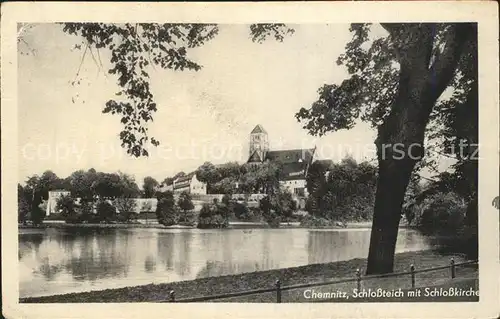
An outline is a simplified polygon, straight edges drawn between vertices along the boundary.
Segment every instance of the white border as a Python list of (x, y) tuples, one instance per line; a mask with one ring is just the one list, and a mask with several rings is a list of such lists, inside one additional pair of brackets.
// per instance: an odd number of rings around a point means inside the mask
[[(2, 281), (3, 315), (8, 318), (79, 318), (180, 317), (209, 318), (232, 317), (259, 318), (290, 317), (391, 317), (418, 318), (422, 317), (485, 318), (497, 317), (500, 313), (499, 276), (499, 212), (490, 204), (499, 191), (498, 99), (498, 3), (485, 1), (385, 2), (367, 2), (217, 3), (138, 3), (120, 2), (109, 3), (83, 2), (65, 3), (31, 2), (3, 3), (1, 13), (1, 81), (2, 206)], [(134, 21), (149, 22), (206, 22), (229, 23), (281, 22), (294, 24), (305, 23), (402, 22), (478, 22), (479, 41), (480, 111), (480, 153), (481, 159), (479, 167), (480, 287), (480, 301), (476, 303), (399, 303), (381, 304), (369, 303), (347, 304), (232, 304), (210, 303), (193, 305), (183, 304), (18, 304), (18, 270), (16, 213), (17, 153), (17, 63), (16, 22), (58, 22), (77, 21), (122, 22)]]

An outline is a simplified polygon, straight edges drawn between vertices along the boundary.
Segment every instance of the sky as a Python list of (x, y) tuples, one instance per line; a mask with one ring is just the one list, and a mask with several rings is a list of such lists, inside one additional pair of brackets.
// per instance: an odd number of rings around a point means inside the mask
[[(87, 54), (82, 62), (82, 51), (72, 49), (82, 39), (62, 33), (62, 26), (52, 24), (38, 24), (24, 31), (18, 49), (18, 76), (19, 178), (22, 183), (29, 176), (49, 169), (64, 178), (76, 170), (94, 168), (99, 171), (112, 172), (119, 171), (134, 175), (140, 185), (145, 176), (151, 176), (160, 181), (180, 171), (191, 172), (206, 161), (219, 164), (231, 161), (245, 162), (248, 156), (249, 133), (259, 123), (269, 132), (270, 149), (311, 148), (317, 147), (317, 158), (329, 158), (337, 161), (349, 154), (358, 160), (373, 160), (375, 131), (363, 122), (352, 129), (331, 133), (320, 138), (311, 136), (293, 116), (302, 107), (309, 107), (317, 98), (317, 89), (325, 84), (339, 83), (348, 76), (345, 68), (336, 64), (337, 57), (344, 52), (345, 45), (351, 38), (348, 25), (313, 24), (293, 26), (296, 32), (281, 43), (272, 40), (259, 44), (250, 41), (248, 25), (222, 25), (218, 36), (200, 48), (189, 51), (189, 56), (204, 67), (198, 72), (151, 69), (151, 87), (158, 106), (158, 112), (154, 114), (154, 122), (148, 126), (151, 135), (160, 141), (160, 147), (151, 150), (148, 158), (132, 158), (120, 146), (118, 135), (122, 128), (119, 116), (101, 113), (104, 105), (118, 90), (115, 77), (106, 74), (108, 54), (105, 50), (99, 51), (103, 68), (97, 62), (97, 51), (93, 57)], [(69, 84), (75, 79), (80, 64), (81, 84), (74, 87)], [(383, 29), (375, 29), (379, 34), (383, 34)]]

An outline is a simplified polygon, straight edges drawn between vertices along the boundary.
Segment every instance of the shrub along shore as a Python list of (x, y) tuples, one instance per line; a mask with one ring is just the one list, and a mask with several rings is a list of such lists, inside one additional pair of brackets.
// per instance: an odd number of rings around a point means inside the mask
[[(20, 298), (20, 303), (74, 303), (97, 302), (156, 302), (169, 299), (169, 291), (174, 290), (177, 299), (197, 297), (219, 294), (231, 293), (254, 289), (272, 288), (278, 278), (283, 286), (326, 281), (338, 279), (353, 278), (357, 268), (366, 269), (366, 259), (358, 258), (352, 260), (310, 265), (240, 274), (206, 278), (170, 283), (152, 284), (114, 289), (38, 297)], [(459, 255), (444, 255), (429, 250), (425, 251), (410, 252), (395, 254), (394, 272), (407, 271), (410, 264), (414, 264), (417, 269), (430, 268), (449, 265), (450, 257), (454, 257), (456, 264), (466, 260)], [(364, 288), (405, 289), (409, 288), (410, 280), (408, 276), (368, 280), (362, 284)], [(428, 286), (443, 283), (449, 283), (449, 269), (417, 275), (417, 287)], [(223, 302), (275, 302), (275, 293), (265, 293), (256, 295), (219, 300)], [(304, 296), (304, 289), (283, 291), (283, 302), (310, 302)], [(340, 291), (352, 292), (356, 284), (352, 282), (330, 286), (325, 286), (317, 289), (324, 291)], [(477, 278), (477, 269), (473, 267), (462, 268), (457, 266), (457, 278)]]
[[(25, 225), (19, 224), (17, 228), (21, 230), (24, 229), (29, 230), (34, 229), (59, 228), (61, 229), (66, 228), (108, 228), (112, 229), (123, 228), (141, 228), (164, 229), (196, 229), (196, 226), (180, 224), (176, 225), (167, 226), (157, 223), (153, 224), (129, 223), (67, 223), (62, 221), (60, 222), (45, 222), (37, 226), (31, 225)], [(280, 224), (279, 228), (284, 229), (298, 228), (307, 229), (350, 229), (371, 228), (371, 222), (358, 222), (346, 223), (342, 226), (335, 225), (325, 226), (306, 226), (296, 222), (294, 223), (287, 223), (285, 222)], [(254, 229), (271, 228), (266, 222), (229, 222), (227, 229)], [(401, 225), (400, 228), (410, 228), (409, 226)]]

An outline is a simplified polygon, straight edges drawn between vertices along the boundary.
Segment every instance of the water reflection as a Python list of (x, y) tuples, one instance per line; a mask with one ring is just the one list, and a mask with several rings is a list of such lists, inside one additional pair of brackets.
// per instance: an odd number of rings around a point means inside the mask
[[(368, 251), (370, 232), (361, 230), (337, 231), (310, 231), (302, 229), (255, 229), (250, 232), (239, 230), (168, 230), (142, 229), (98, 230), (78, 229), (56, 230), (52, 229), (40, 234), (20, 234), (19, 239), (20, 297), (94, 290), (144, 284), (155, 282), (168, 282), (296, 266), (365, 257)], [(399, 235), (397, 249), (400, 251), (426, 248), (426, 242), (416, 232), (404, 231)]]
[(160, 263), (165, 265), (165, 270), (170, 271), (168, 270), (173, 270), (174, 254), (174, 237), (177, 235), (173, 233), (162, 233), (159, 237), (157, 243), (157, 252), (158, 258)]
[[(309, 231), (308, 252), (308, 262), (309, 264), (330, 262), (358, 258), (364, 258), (367, 256), (369, 249), (370, 233), (369, 229), (355, 229), (347, 231), (341, 230), (315, 231)], [(410, 251), (427, 249), (430, 246), (425, 238), (415, 231), (407, 229), (400, 229), (396, 246), (396, 252)]]

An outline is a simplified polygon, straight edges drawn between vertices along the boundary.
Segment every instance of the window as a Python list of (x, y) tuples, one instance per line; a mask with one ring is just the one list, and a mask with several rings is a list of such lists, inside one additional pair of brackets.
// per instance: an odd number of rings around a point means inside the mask
[(305, 191), (303, 187), (298, 187), (300, 188), (294, 188), (294, 194), (298, 196), (303, 196), (301, 197), (305, 196)]

